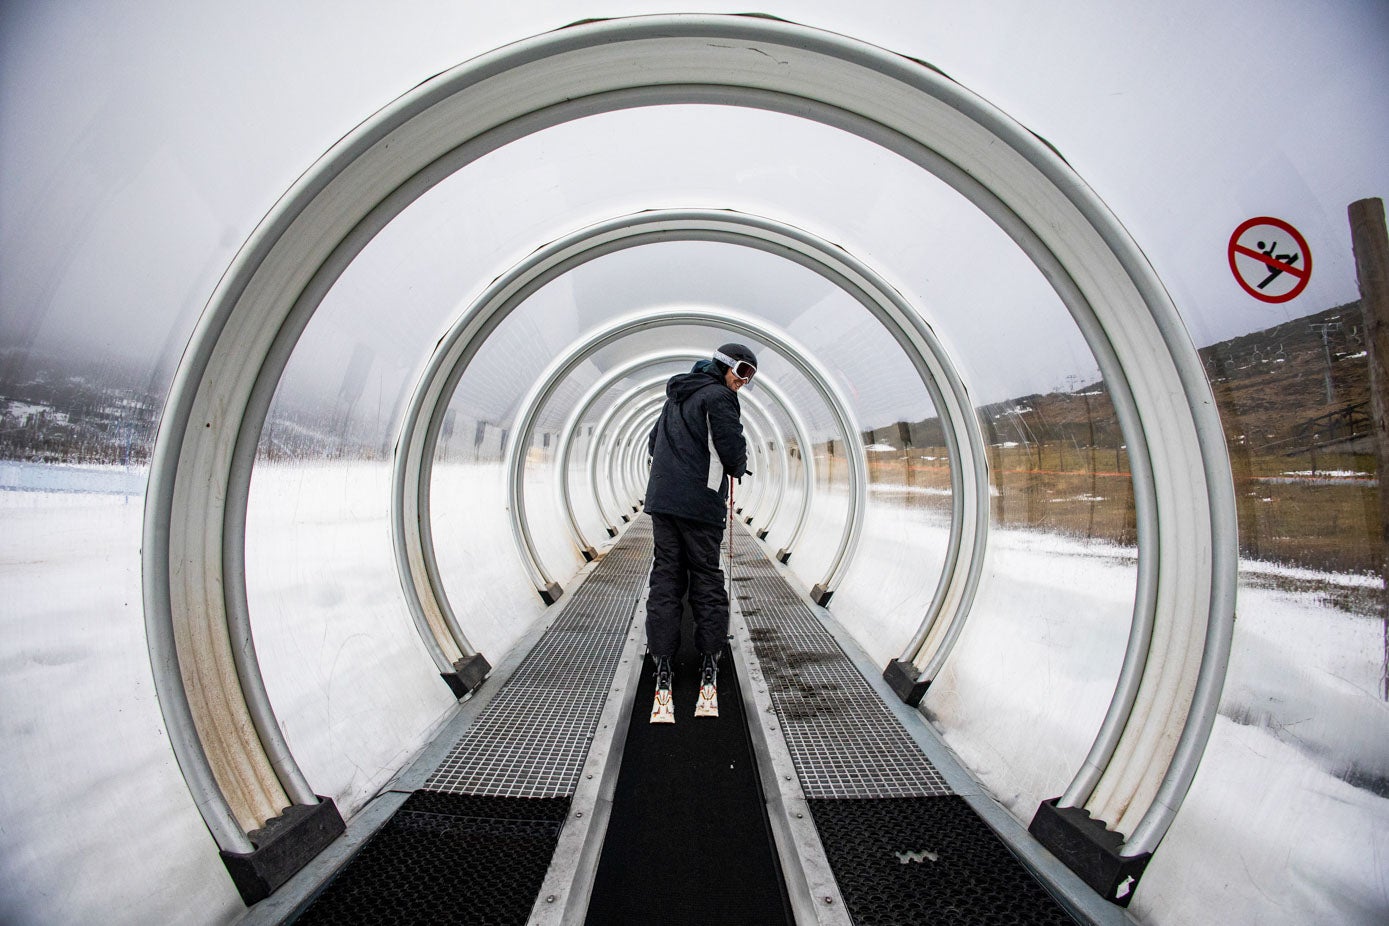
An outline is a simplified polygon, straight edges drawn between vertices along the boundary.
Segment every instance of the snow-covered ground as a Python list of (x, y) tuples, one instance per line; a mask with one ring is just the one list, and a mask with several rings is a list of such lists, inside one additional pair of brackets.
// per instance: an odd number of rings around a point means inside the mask
[[(0, 491), (0, 577), (5, 593), (0, 612), (0, 828), (0, 922), (159, 922), (228, 920), (241, 908), (170, 753), (149, 674), (140, 589), (141, 498), (127, 495), (125, 477), (93, 491)], [(1389, 922), (1389, 709), (1378, 697), (1383, 630), (1377, 617), (1355, 609), (1378, 588), (1378, 579), (1245, 563), (1234, 649), (1217, 724), (1191, 793), (1138, 889), (1131, 910), (1151, 924)], [(248, 584), (258, 657), (286, 737), (315, 789), (354, 811), (422, 744), (452, 704), (402, 602), (391, 549), (384, 465), (257, 468), (248, 527)], [(925, 707), (952, 747), (1017, 818), (1028, 821), (1040, 800), (1059, 794), (1088, 749), (1116, 679), (1132, 609), (1134, 551), (1033, 532), (993, 530), (976, 608)], [(440, 561), (451, 602), (480, 649), (498, 658), (544, 609), (517, 563), (495, 467), (454, 467), (437, 474), (435, 501)], [(858, 559), (830, 606), (879, 663), (898, 655), (935, 590), (946, 536), (943, 499), (873, 492)], [(807, 586), (820, 579), (839, 535), (843, 501), (824, 492), (791, 565)], [(548, 565), (559, 571), (577, 562), (552, 520), (536, 538)], [(554, 504), (538, 484), (526, 496), (543, 521)], [(766, 543), (776, 550), (787, 526), (777, 525)]]
[(153, 685), (143, 617), (140, 571), (142, 500), (119, 495), (0, 491), (0, 762), (0, 924), (227, 922), (244, 910), (169, 748)]

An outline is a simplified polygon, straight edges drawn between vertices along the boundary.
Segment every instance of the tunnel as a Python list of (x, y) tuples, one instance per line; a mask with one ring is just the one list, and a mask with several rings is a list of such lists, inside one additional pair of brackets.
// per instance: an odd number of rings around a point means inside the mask
[[(1389, 919), (1389, 505), (1382, 497), (1389, 306), (1383, 194), (1389, 183), (1389, 6), (1352, 0), (1316, 5), (780, 2), (752, 12), (652, 1), (596, 3), (204, 4), (6, 4), (0, 11), (0, 499), (4, 522), (0, 923), (1139, 923), (1382, 923)], [(694, 716), (695, 663), (677, 658), (675, 724), (648, 723), (655, 683), (644, 627), (654, 538), (646, 481), (668, 384), (731, 342), (755, 352), (757, 373), (736, 392), (750, 474), (729, 482), (720, 571), (731, 609), (715, 718)]]

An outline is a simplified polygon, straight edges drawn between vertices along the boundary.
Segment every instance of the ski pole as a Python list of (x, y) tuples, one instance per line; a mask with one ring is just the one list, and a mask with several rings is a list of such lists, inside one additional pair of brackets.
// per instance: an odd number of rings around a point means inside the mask
[(730, 603), (733, 599), (733, 540), (734, 518), (734, 486), (735, 480), (730, 475), (729, 480), (729, 518), (728, 541), (728, 575), (729, 595)]

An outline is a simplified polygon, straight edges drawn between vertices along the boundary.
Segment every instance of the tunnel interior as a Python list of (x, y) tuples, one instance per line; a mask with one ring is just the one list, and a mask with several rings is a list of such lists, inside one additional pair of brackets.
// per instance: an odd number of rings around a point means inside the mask
[[(473, 19), (422, 4), (417, 17), (325, 17), (338, 39), (313, 35), (309, 13), (271, 13), (252, 26), (189, 12), (147, 14), (104, 37), (111, 15), (16, 4), (1, 15), (4, 160), (0, 501), (5, 507), (5, 846), (0, 848), (0, 921), (315, 921), (308, 902), (370, 835), (409, 816), (555, 647), (559, 675), (596, 678), (594, 750), (573, 760), (619, 792), (624, 747), (633, 763), (654, 733), (617, 720), (641, 676), (647, 442), (667, 383), (721, 343), (751, 345), (760, 362), (755, 383), (739, 394), (752, 474), (736, 485), (727, 550), (736, 615), (726, 670), (745, 722), (789, 921), (878, 922), (849, 882), (837, 827), (881, 835), (912, 814), (878, 793), (846, 824), (793, 741), (788, 721), (814, 709), (762, 689), (786, 662), (833, 650), (861, 685), (884, 741), (902, 737), (889, 765), (938, 767), (1066, 915), (1088, 922), (1377, 922), (1389, 911), (1389, 623), (1386, 623), (1372, 291), (1350, 201), (1380, 194), (1389, 125), (1372, 101), (1389, 59), (1389, 21), (1375, 4), (1344, 3), (1304, 29), (1246, 35), (1224, 12), (1099, 24), (1070, 37), (1016, 8), (982, 40), (982, 14), (942, 13), (953, 30), (894, 3), (859, 13), (792, 4), (774, 16), (676, 13), (641, 3), (570, 25), (541, 3)], [(1241, 114), (1236, 130), (1211, 140), (1238, 68), (1284, 66), (1296, 115)], [(557, 641), (622, 571), (623, 615), (599, 671)], [(346, 51), (373, 31), (443, 16), (451, 27), (353, 72)], [(243, 69), (295, 35), (329, 64), (330, 80)], [(625, 883), (593, 859), (603, 827), (563, 824), (580, 876), (620, 897)], [(167, 40), (185, 27), (227, 37), (185, 88)], [(775, 607), (805, 615), (824, 639), (798, 655), (769, 643)], [(103, 49), (70, 79), (33, 86), (53, 53)], [(511, 898), (524, 922), (584, 913), (544, 894)], [(1040, 31), (1047, 94), (1011, 59)], [(308, 119), (276, 88), (289, 86), (321, 104)], [(1106, 95), (1133, 92), (1150, 117), (1138, 120)], [(1176, 48), (1195, 56), (1188, 70), (1156, 71)]]

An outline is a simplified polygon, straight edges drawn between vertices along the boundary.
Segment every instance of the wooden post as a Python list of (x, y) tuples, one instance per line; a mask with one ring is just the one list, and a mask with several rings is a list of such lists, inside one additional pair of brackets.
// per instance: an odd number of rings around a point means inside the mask
[(1382, 696), (1389, 702), (1389, 484), (1389, 407), (1389, 322), (1389, 237), (1387, 233), (1384, 204), (1378, 197), (1352, 202), (1348, 211), (1365, 325), (1373, 426), (1375, 437), (1381, 520), (1381, 575), (1386, 585), (1381, 595), (1381, 611), (1384, 624), (1385, 663), (1382, 672)]

